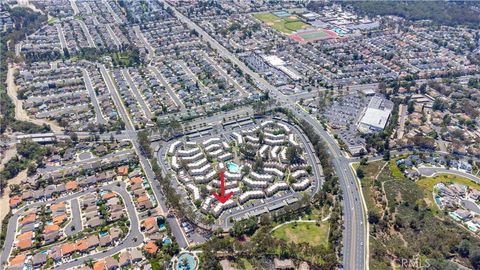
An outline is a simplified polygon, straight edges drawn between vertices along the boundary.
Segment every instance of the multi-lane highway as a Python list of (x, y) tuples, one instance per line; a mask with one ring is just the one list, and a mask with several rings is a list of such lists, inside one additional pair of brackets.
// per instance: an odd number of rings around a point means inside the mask
[(237, 65), (244, 73), (250, 75), (260, 89), (269, 91), (271, 98), (281, 103), (281, 105), (291, 110), (297, 117), (306, 121), (312, 125), (327, 144), (331, 155), (336, 173), (339, 178), (340, 186), (343, 192), (344, 206), (344, 216), (345, 226), (343, 237), (343, 252), (344, 256), (343, 267), (346, 269), (366, 269), (366, 253), (365, 244), (367, 235), (365, 221), (365, 212), (364, 210), (362, 196), (353, 172), (350, 168), (348, 159), (344, 157), (339, 147), (333, 138), (326, 132), (318, 121), (302, 110), (296, 107), (295, 103), (273, 86), (249, 68), (233, 54), (220, 44), (200, 27), (178, 11), (172, 6), (165, 2), (165, 5), (170, 7), (174, 12), (177, 18), (191, 29), (195, 29), (203, 39), (209, 43), (211, 47), (218, 51), (219, 54), (227, 58), (233, 63)]

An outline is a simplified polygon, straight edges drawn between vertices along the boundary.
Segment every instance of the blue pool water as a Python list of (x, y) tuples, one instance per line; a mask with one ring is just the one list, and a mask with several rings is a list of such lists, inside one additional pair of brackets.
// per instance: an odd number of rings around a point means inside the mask
[(161, 231), (162, 229), (162, 231), (166, 229), (166, 228), (165, 224), (160, 224), (159, 227)]
[(46, 224), (49, 225), (53, 225), (54, 224), (53, 221), (47, 221)]
[(45, 250), (40, 253), (44, 254), (48, 254), (49, 252), (49, 250)]
[(437, 205), (441, 205), (440, 197), (438, 195), (437, 197), (436, 195), (435, 200), (437, 204)]
[(163, 245), (168, 245), (172, 243), (171, 239), (167, 238), (164, 238), (166, 239), (163, 239)]
[(236, 164), (232, 162), (230, 162), (226, 164), (227, 168), (228, 168), (229, 172), (234, 173), (238, 173), (239, 171), (239, 165)]
[[(176, 268), (179, 270), (193, 270), (196, 268), (197, 264), (192, 254), (188, 253), (183, 253), (178, 259), (178, 263), (177, 261)], [(184, 260), (187, 263), (185, 264), (184, 265)]]
[(108, 232), (100, 232), (99, 235), (103, 237), (103, 236), (107, 236), (108, 234)]

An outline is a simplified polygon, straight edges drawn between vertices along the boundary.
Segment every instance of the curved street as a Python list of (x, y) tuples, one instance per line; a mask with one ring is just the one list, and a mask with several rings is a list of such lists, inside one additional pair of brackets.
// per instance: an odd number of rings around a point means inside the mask
[(457, 170), (444, 168), (440, 167), (419, 167), (417, 169), (420, 174), (424, 176), (431, 177), (435, 176), (439, 174), (452, 174), (467, 178), (475, 182), (480, 184), (480, 178), (472, 174)]
[[(122, 197), (130, 222), (130, 229), (127, 235), (118, 245), (103, 252), (85, 256), (66, 263), (62, 263), (54, 268), (56, 270), (64, 270), (77, 266), (79, 266), (90, 260), (97, 260), (114, 254), (126, 248), (131, 248), (140, 245), (143, 241), (144, 237), (140, 230), (140, 225), (135, 208), (133, 204), (133, 200), (130, 195), (126, 190), (126, 184), (123, 182), (116, 182), (100, 187), (109, 189), (117, 193)], [(52, 200), (29, 204), (23, 207), (13, 214), (9, 221), (7, 231), (12, 232), (16, 232), (19, 217), (29, 208), (45, 205), (52, 202)], [(2, 251), (0, 259), (0, 265), (6, 265), (13, 247), (15, 238), (15, 234), (9, 233), (6, 237), (4, 245), (5, 248)], [(55, 200), (57, 203), (74, 199), (92, 192), (89, 190), (85, 190), (83, 191), (68, 195)]]

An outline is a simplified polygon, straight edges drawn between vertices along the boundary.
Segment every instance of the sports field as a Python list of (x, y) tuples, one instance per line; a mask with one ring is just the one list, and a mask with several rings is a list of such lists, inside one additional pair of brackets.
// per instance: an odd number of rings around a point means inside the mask
[(254, 14), (254, 17), (260, 20), (269, 26), (275, 29), (280, 32), (287, 34), (290, 34), (296, 31), (301, 29), (305, 29), (311, 26), (301, 21), (298, 17), (293, 15), (288, 17), (278, 17), (271, 13), (267, 12), (268, 13), (260, 13)]
[(309, 42), (313, 41), (320, 40), (335, 38), (338, 37), (336, 33), (332, 31), (324, 29), (316, 29), (314, 30), (301, 32), (290, 35), (291, 38), (299, 42)]

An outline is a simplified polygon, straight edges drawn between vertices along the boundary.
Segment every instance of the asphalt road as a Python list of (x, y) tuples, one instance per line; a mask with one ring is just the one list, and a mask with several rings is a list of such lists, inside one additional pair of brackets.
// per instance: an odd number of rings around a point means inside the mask
[(183, 103), (180, 99), (175, 93), (158, 69), (156, 66), (151, 66), (149, 67), (148, 67), (156, 76), (159, 81), (160, 79), (160, 81), (169, 95), (172, 99), (176, 105), (182, 109), (182, 111), (185, 111), (186, 109), (185, 105)]
[(68, 49), (64, 34), (62, 27), (63, 26), (59, 23), (57, 23), (55, 24), (57, 29), (58, 35), (61, 45), (62, 49), (66, 48)]
[(130, 88), (130, 90), (134, 95), (137, 102), (142, 108), (143, 111), (146, 118), (151, 119), (153, 118), (153, 115), (139, 90), (134, 83), (132, 78), (127, 69), (122, 69), (122, 74), (126, 80), (126, 81)]
[(93, 88), (90, 76), (89, 75), (87, 70), (82, 68), (83, 77), (85, 84), (90, 96), (90, 99), (94, 107), (95, 112), (96, 116), (96, 120), (98, 124), (103, 124), (107, 123), (103, 116), (95, 91)]
[(64, 231), (67, 236), (70, 236), (75, 234), (83, 230), (82, 222), (81, 217), (80, 207), (79, 203), (78, 198), (74, 198), (76, 199), (72, 199), (70, 204), (71, 210), (71, 220), (65, 227)]
[(139, 246), (143, 241), (144, 238), (142, 233), (140, 230), (140, 225), (135, 208), (133, 204), (133, 200), (129, 193), (126, 190), (126, 186), (124, 182), (116, 182), (121, 184), (119, 188), (116, 183), (105, 187), (119, 194), (122, 198), (125, 205), (130, 222), (130, 229), (126, 237), (117, 245), (102, 252), (82, 257), (75, 260), (66, 263), (62, 263), (51, 270), (63, 270), (70, 269), (74, 267), (82, 265), (86, 262), (90, 260), (95, 261), (115, 254), (126, 248), (131, 248)]
[(349, 161), (343, 155), (339, 147), (334, 140), (323, 128), (320, 123), (305, 112), (298, 109), (287, 96), (283, 95), (279, 90), (274, 87), (256, 73), (251, 70), (233, 54), (220, 44), (201, 28), (188, 18), (179, 12), (165, 1), (165, 5), (172, 8), (177, 18), (191, 29), (195, 29), (203, 39), (206, 41), (224, 57), (228, 58), (231, 62), (235, 64), (245, 73), (250, 75), (259, 88), (270, 92), (270, 97), (282, 103), (283, 106), (293, 111), (296, 116), (307, 121), (312, 125), (327, 144), (331, 155), (336, 173), (339, 178), (340, 186), (343, 192), (344, 213), (343, 252), (343, 268), (348, 269), (366, 269), (366, 251), (364, 243), (366, 242), (367, 237), (364, 208), (363, 209), (361, 194), (354, 175), (349, 166)]
[(106, 25), (107, 30), (115, 45), (119, 48), (121, 47), (121, 43), (118, 38), (109, 24)]
[(421, 167), (417, 168), (419, 173), (424, 176), (430, 177), (435, 176), (435, 175), (444, 173), (457, 175), (463, 177), (467, 178), (475, 182), (480, 184), (480, 178), (471, 174), (461, 171), (457, 170), (438, 167)]
[(95, 48), (96, 46), (94, 41), (91, 35), (90, 34), (88, 29), (83, 20), (77, 20), (79, 23), (81, 27), (84, 32), (86, 38), (89, 45), (89, 47), (91, 47)]

